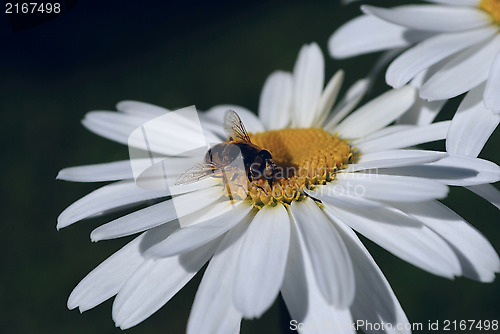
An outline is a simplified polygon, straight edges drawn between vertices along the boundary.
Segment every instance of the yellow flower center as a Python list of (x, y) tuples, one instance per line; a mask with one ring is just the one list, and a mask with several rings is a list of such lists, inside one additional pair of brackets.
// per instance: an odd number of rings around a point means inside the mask
[(482, 0), (480, 3), (479, 7), (491, 15), (492, 19), (497, 23), (500, 24), (500, 0)]
[(252, 143), (270, 152), (276, 167), (274, 171), (274, 177), (271, 186), (267, 180), (261, 179), (257, 181), (249, 182), (248, 197), (255, 206), (274, 205), (281, 202), (289, 204), (294, 200), (301, 200), (304, 196), (303, 188), (312, 188), (318, 184), (324, 184), (333, 180), (338, 170), (344, 168), (354, 157), (353, 150), (346, 141), (339, 138), (336, 134), (332, 135), (323, 129), (313, 128), (303, 128), (301, 129), (286, 129), (269, 131), (250, 135)]

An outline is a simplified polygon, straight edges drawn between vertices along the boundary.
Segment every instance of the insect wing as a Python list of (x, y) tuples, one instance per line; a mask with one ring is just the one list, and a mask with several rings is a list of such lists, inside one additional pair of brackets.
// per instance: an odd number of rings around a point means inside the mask
[(176, 180), (175, 185), (184, 185), (193, 183), (213, 176), (216, 171), (218, 170), (214, 165), (210, 164), (201, 164), (201, 163), (194, 166), (185, 172)]
[(225, 114), (224, 121), (224, 129), (228, 137), (232, 138), (234, 140), (238, 140), (250, 143), (250, 138), (247, 132), (243, 123), (237, 113), (231, 110), (227, 110)]

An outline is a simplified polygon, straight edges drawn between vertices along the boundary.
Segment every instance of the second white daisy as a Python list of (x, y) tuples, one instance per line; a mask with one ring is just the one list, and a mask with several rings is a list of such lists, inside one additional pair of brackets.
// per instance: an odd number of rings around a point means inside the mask
[[(420, 97), (428, 101), (445, 100), (469, 92), (467, 102), (463, 104), (453, 121), (453, 126), (447, 139), (452, 147), (466, 141), (470, 137), (481, 136), (487, 139), (500, 122), (500, 0), (434, 0), (435, 4), (423, 4), (407, 5), (390, 8), (382, 8), (365, 5), (360, 7), (366, 14), (348, 22), (337, 30), (329, 39), (329, 51), (334, 58), (344, 58), (376, 51), (389, 50), (401, 51), (407, 49), (392, 62), (386, 71), (386, 82), (397, 89), (412, 80), (412, 84), (419, 87)], [(422, 111), (428, 115), (418, 115), (419, 121), (432, 121), (445, 101), (441, 101)], [(464, 128), (469, 136), (461, 139)]]

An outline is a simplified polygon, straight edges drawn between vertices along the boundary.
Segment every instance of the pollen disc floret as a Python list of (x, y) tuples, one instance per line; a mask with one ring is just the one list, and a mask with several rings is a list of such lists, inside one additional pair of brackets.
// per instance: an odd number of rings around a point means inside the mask
[(480, 3), (479, 7), (490, 14), (495, 22), (500, 25), (500, 0), (482, 0)]
[(303, 187), (311, 188), (318, 184), (324, 184), (333, 180), (337, 171), (345, 167), (354, 157), (353, 150), (346, 141), (322, 129), (316, 128), (300, 128), (296, 129), (290, 129), (274, 130), (250, 135), (252, 142), (262, 148), (267, 150), (271, 153), (276, 164), (275, 176), (272, 186), (263, 180), (251, 183), (249, 187), (249, 197), (256, 206), (271, 205), (278, 203), (289, 203), (294, 200), (301, 200), (304, 196)]

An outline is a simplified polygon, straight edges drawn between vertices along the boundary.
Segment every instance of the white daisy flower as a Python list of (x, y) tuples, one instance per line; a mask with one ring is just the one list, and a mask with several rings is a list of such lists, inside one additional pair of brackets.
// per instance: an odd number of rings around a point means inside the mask
[[(477, 136), (488, 138), (500, 121), (500, 0), (430, 0), (436, 4), (405, 5), (387, 9), (365, 5), (360, 7), (365, 14), (348, 22), (336, 31), (331, 37), (328, 44), (330, 53), (334, 58), (344, 58), (371, 52), (385, 50), (405, 50), (389, 66), (386, 73), (386, 82), (395, 88), (400, 88), (412, 80), (419, 89), (421, 98), (431, 101), (445, 100), (459, 95), (468, 92), (468, 102), (463, 104), (459, 113), (472, 114), (466, 117), (457, 115), (447, 140), (451, 146), (459, 146), (470, 138)], [(432, 120), (445, 101), (441, 101), (422, 111), (425, 115), (418, 115), (417, 120)], [(470, 117), (474, 118), (474, 122), (468, 122)], [(460, 139), (459, 134), (467, 136)]]
[[(482, 159), (450, 156), (442, 152), (421, 150), (408, 147), (445, 138), (449, 125), (447, 121), (424, 126), (390, 125), (416, 101), (416, 90), (410, 86), (388, 92), (352, 112), (364, 93), (366, 81), (357, 82), (331, 112), (342, 82), (343, 72), (336, 73), (324, 88), (324, 61), (319, 46), (313, 44), (302, 47), (293, 73), (277, 71), (266, 80), (261, 96), (258, 116), (239, 106), (218, 106), (200, 115), (207, 134), (224, 136), (221, 125), (227, 109), (235, 110), (248, 130), (253, 143), (270, 152), (277, 167), (297, 167), (285, 177), (268, 182), (249, 182), (248, 196), (231, 205), (228, 201), (217, 201), (225, 188), (220, 179), (210, 178), (160, 191), (137, 188), (128, 161), (62, 169), (58, 179), (83, 182), (118, 181), (99, 188), (68, 207), (59, 217), (57, 227), (62, 228), (89, 217), (153, 199), (159, 202), (98, 227), (90, 236), (95, 241), (142, 233), (88, 274), (71, 293), (67, 304), (70, 309), (88, 310), (116, 295), (113, 305), (113, 319), (122, 330), (137, 325), (164, 305), (209, 261), (194, 300), (187, 328), (187, 333), (237, 333), (242, 318), (260, 317), (281, 293), (293, 320), (305, 333), (327, 323), (337, 333), (356, 333), (351, 323), (362, 319), (365, 323), (408, 324), (406, 316), (385, 277), (356, 234), (360, 233), (403, 260), (431, 273), (449, 278), (461, 275), (484, 282), (491, 282), (500, 268), (499, 258), (490, 243), (462, 218), (437, 200), (447, 196), (448, 185), (465, 186), (499, 181), (499, 166)], [(89, 129), (104, 137), (126, 144), (130, 133), (150, 120), (167, 113), (166, 109), (139, 102), (126, 101), (118, 104), (118, 112), (89, 112), (82, 123)], [(185, 124), (173, 124), (165, 129), (165, 154), (175, 145), (196, 134)], [(178, 217), (198, 223), (180, 229)], [(409, 329), (391, 330), (386, 326), (386, 332), (408, 333)], [(176, 211), (168, 195), (176, 196)], [(307, 172), (294, 174), (301, 167)], [(179, 176), (187, 170), (179, 167)], [(369, 333), (375, 331), (359, 326)]]

